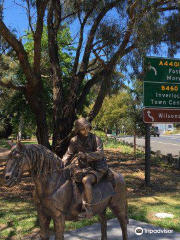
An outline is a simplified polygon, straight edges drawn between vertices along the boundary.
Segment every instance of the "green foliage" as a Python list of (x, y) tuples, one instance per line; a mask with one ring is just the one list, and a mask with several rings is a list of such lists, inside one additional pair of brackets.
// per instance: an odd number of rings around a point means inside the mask
[[(69, 27), (65, 25), (61, 27), (61, 28), (58, 32), (57, 38), (57, 42), (59, 47), (58, 49), (58, 53), (60, 62), (59, 62), (61, 70), (62, 70), (62, 79), (65, 92), (67, 89), (67, 87), (70, 81), (70, 73), (72, 69), (73, 53), (73, 51), (76, 49), (70, 44), (72, 40)], [(42, 77), (45, 76), (44, 81), (44, 87), (47, 88), (51, 87), (52, 83), (51, 78), (50, 72), (51, 74), (51, 68), (49, 56), (48, 43), (48, 33), (47, 26), (44, 26), (43, 31), (41, 42), (41, 55), (42, 53), (41, 69)], [(32, 65), (33, 64), (34, 54), (34, 41), (32, 33), (28, 31), (26, 31), (26, 35), (24, 38), (25, 43), (24, 45), (27, 52), (30, 61)]]
[[(64, 89), (61, 89), (61, 86), (57, 86), (62, 94), (62, 101), (63, 109), (70, 109), (67, 99), (71, 91), (70, 87), (74, 88), (74, 92), (72, 98), (74, 110), (70, 118), (76, 114), (85, 116), (86, 114), (83, 108), (78, 101), (80, 96), (84, 106), (89, 106), (92, 102), (96, 102), (98, 94), (106, 90), (101, 87), (103, 81), (110, 81), (108, 95), (117, 94), (122, 85), (133, 80), (142, 69), (143, 60), (145, 55), (150, 54), (158, 54), (162, 55), (161, 46), (169, 47), (169, 55), (172, 56), (180, 49), (180, 41), (179, 34), (180, 30), (179, 21), (180, 17), (179, 10), (179, 1), (168, 1), (151, 0), (132, 1), (122, 0), (117, 1), (107, 0), (94, 1), (89, 0), (75, 1), (65, 0), (60, 8), (55, 4), (53, 7), (53, 19), (54, 23), (60, 22), (56, 25), (59, 29), (57, 39), (59, 60), (55, 64), (59, 64), (62, 71), (62, 81)], [(107, 127), (109, 128), (121, 126), (123, 124), (120, 119), (125, 119), (125, 115), (127, 105), (132, 106), (129, 109), (130, 114), (126, 116), (128, 131), (134, 131), (141, 120), (141, 111), (140, 104), (130, 92), (131, 105), (128, 101), (124, 103), (125, 107), (119, 106), (115, 99), (111, 99), (115, 103), (110, 104), (110, 99), (105, 100), (109, 107), (113, 111), (109, 112), (104, 108), (104, 117), (101, 112), (98, 122), (103, 128)], [(51, 132), (53, 112), (52, 79), (55, 74), (51, 75), (55, 68), (51, 68), (49, 57), (48, 42), (53, 40), (48, 38), (47, 27), (44, 26), (41, 42), (41, 54), (42, 58), (40, 71), (43, 79), (44, 91), (44, 99), (40, 100), (45, 103), (45, 109), (49, 128), (49, 132)], [(23, 41), (28, 57), (29, 61), (33, 67), (34, 51), (34, 40), (33, 35), (27, 31)], [(39, 30), (37, 22), (39, 18), (37, 7), (40, 1), (31, 0), (28, 7), (30, 15), (29, 18), (36, 24), (31, 26), (37, 34)], [(17, 83), (27, 83), (23, 73), (16, 73), (16, 69), (12, 80)], [(48, 25), (49, 7), (44, 1), (45, 11), (44, 22)], [(73, 30), (71, 35), (68, 25), (72, 23)], [(68, 130), (60, 127), (65, 132), (69, 132), (72, 126), (67, 126)], [(9, 70), (3, 77), (11, 78)], [(31, 122), (34, 122), (32, 114), (29, 111)], [(71, 42), (77, 47), (78, 52), (72, 47)], [(92, 78), (94, 80), (89, 84), (85, 84)], [(101, 100), (97, 108), (97, 113), (101, 105)], [(112, 72), (107, 75), (109, 79), (104, 76), (108, 72)], [(23, 111), (21, 111), (17, 116), (23, 115)], [(77, 56), (74, 66), (74, 56)], [(83, 93), (84, 85), (86, 85), (86, 89)], [(3, 49), (6, 54), (6, 46)], [(100, 94), (103, 100), (104, 94)], [(72, 34), (75, 41), (72, 41)], [(87, 93), (85, 100), (84, 93)], [(6, 39), (4, 35), (3, 29), (2, 35)], [(55, 115), (53, 119), (58, 119)], [(17, 60), (14, 56), (13, 60)], [(116, 72), (120, 72), (119, 76)]]
[(165, 27), (166, 31), (166, 34), (164, 34), (164, 38), (168, 39), (167, 40), (168, 48), (168, 53), (170, 57), (174, 57), (174, 56), (180, 48), (180, 28), (179, 24), (180, 18), (180, 13), (178, 12), (166, 17), (167, 22), (166, 23)]
[(95, 119), (93, 120), (94, 124), (100, 128), (104, 129), (115, 128), (113, 127), (117, 124), (120, 124), (121, 119), (125, 116), (127, 110), (129, 99), (129, 94), (126, 92), (128, 91), (126, 91), (110, 96), (106, 97), (103, 104), (101, 109), (99, 113)]
[[(135, 132), (138, 136), (144, 135), (145, 127), (142, 116), (143, 98), (143, 87), (142, 82), (137, 79), (135, 79), (133, 83), (132, 89), (128, 89), (118, 93), (106, 97), (104, 101), (101, 109), (96, 117), (93, 122), (93, 125), (97, 128), (103, 129), (107, 134), (109, 130), (115, 130), (117, 135), (121, 131), (131, 134)], [(86, 108), (86, 111), (89, 112), (91, 108)]]
[[(6, 117), (10, 118), (11, 125), (13, 129), (13, 133), (16, 135), (19, 129), (20, 117), (23, 121), (23, 134), (31, 136), (32, 134), (34, 135), (36, 131), (36, 122), (35, 117), (28, 103), (25, 99), (24, 94), (21, 92), (9, 90), (1, 87), (3, 94), (0, 94), (0, 103), (2, 103), (0, 107), (0, 119), (1, 125), (0, 132), (0, 137), (6, 137), (1, 132), (4, 132), (5, 128), (4, 124), (4, 120)], [(52, 82), (50, 72), (50, 62), (48, 52), (48, 43), (47, 28), (45, 25), (44, 27), (42, 39), (42, 62), (41, 66), (42, 74), (42, 79), (44, 87), (44, 101), (46, 108), (46, 112), (48, 128), (50, 133), (52, 132), (53, 124), (53, 105), (52, 86)], [(59, 54), (60, 64), (62, 71), (62, 76), (65, 92), (68, 86), (70, 79), (70, 73), (72, 66), (72, 52), (75, 48), (70, 45), (71, 38), (69, 28), (64, 25), (61, 30), (58, 34)], [(16, 61), (16, 58), (7, 56), (7, 55), (0, 56), (1, 63), (0, 70), (1, 68), (0, 76), (3, 81), (7, 83), (8, 81), (12, 80), (13, 83), (17, 85), (26, 84), (26, 78), (22, 70)], [(33, 65), (33, 61), (34, 47), (33, 37), (31, 33), (27, 31), (26, 33), (26, 37), (24, 37), (25, 44), (24, 45), (28, 55), (31, 65)]]
[(127, 113), (124, 119), (125, 125), (125, 132), (129, 134), (136, 133), (136, 135), (141, 136), (145, 134), (145, 125), (143, 121), (143, 84), (140, 80), (136, 78), (133, 83), (132, 89), (129, 90), (130, 102), (129, 106), (128, 107)]

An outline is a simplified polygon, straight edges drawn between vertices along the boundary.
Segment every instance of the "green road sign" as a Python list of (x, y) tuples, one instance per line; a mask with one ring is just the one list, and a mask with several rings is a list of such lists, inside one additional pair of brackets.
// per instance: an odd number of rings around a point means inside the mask
[(147, 57), (145, 61), (145, 77), (144, 81), (158, 82), (171, 83), (179, 83), (180, 85), (180, 60), (176, 59), (162, 58), (155, 58)]
[(145, 107), (162, 108), (180, 108), (180, 84), (164, 83), (159, 82), (161, 83), (149, 82), (144, 82), (144, 105)]

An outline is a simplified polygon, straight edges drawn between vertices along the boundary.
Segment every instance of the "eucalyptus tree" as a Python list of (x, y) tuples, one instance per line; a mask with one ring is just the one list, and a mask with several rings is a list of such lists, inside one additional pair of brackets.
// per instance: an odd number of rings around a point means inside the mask
[[(7, 124), (5, 126), (4, 122), (10, 121), (13, 132), (12, 132), (14, 137), (17, 133), (19, 128), (23, 129), (23, 136), (30, 135), (30, 136), (36, 132), (36, 123), (34, 115), (25, 98), (23, 93), (20, 91), (11, 90), (4, 87), (2, 87), (0, 97), (0, 124), (2, 129), (2, 133), (5, 132), (5, 128)], [(53, 113), (52, 108), (52, 83), (50, 73), (50, 65), (48, 53), (48, 43), (47, 28), (48, 27), (44, 26), (41, 43), (42, 47), (41, 52), (43, 56), (43, 59), (41, 63), (41, 69), (44, 92), (44, 102), (46, 110), (47, 123), (50, 136), (52, 133), (52, 127), (53, 123), (52, 118)], [(3, 83), (10, 83), (12, 81), (17, 84), (24, 84), (26, 81), (25, 77), (18, 63), (17, 58), (11, 51), (6, 51), (6, 53), (0, 55), (0, 76)], [(64, 48), (59, 48), (59, 54), (61, 61), (60, 63), (62, 68), (63, 76), (62, 80), (67, 84), (71, 67), (72, 55), (72, 51), (74, 48), (68, 44), (71, 39), (69, 29), (68, 27), (64, 26), (63, 30), (62, 30), (60, 36), (58, 33), (58, 42), (61, 43), (66, 44)], [(29, 58), (31, 65), (33, 61), (33, 36), (31, 32), (25, 30), (25, 36), (22, 38), (25, 42), (24, 46)], [(1, 136), (5, 136), (5, 134), (1, 134)], [(23, 121), (25, 124), (21, 125)]]
[[(46, 116), (46, 108), (44, 102), (44, 88), (42, 78), (41, 65), (43, 60), (42, 51), (42, 36), (44, 23), (46, 23), (48, 31), (49, 55), (51, 69), (50, 74), (52, 83), (53, 107), (53, 147), (60, 146), (59, 150), (61, 154), (67, 139), (72, 130), (73, 123), (77, 116), (77, 114), (81, 114), (87, 96), (92, 87), (96, 84), (100, 84), (99, 91), (92, 110), (88, 115), (92, 121), (99, 111), (111, 83), (110, 79), (117, 65), (121, 68), (125, 68), (129, 60), (132, 59), (139, 63), (138, 53), (147, 53), (153, 46), (157, 48), (161, 43), (165, 43), (170, 46), (174, 45), (174, 52), (178, 49), (179, 38), (169, 31), (169, 23), (173, 24), (179, 17), (179, 10), (180, 6), (178, 0), (89, 0), (30, 0), (23, 0), (22, 3), (26, 10), (30, 28), (33, 35), (33, 61), (31, 64), (27, 52), (21, 40), (17, 38), (5, 24), (1, 18), (0, 23), (0, 34), (16, 53), (26, 80), (23, 86), (16, 85), (12, 82), (4, 83), (1, 79), (0, 84), (5, 87), (9, 87), (18, 91), (22, 91), (34, 114), (37, 124), (37, 133), (39, 143), (49, 147), (48, 130)], [(74, 59), (70, 74), (70, 78), (64, 83), (61, 63), (58, 52), (60, 46), (57, 39), (58, 34), (63, 28), (64, 24), (71, 24), (73, 30), (74, 42), (76, 49), (74, 53)], [(178, 31), (180, 25), (176, 23)], [(91, 73), (96, 69), (95, 74)]]
[(127, 114), (129, 107), (131, 104), (130, 100), (131, 100), (130, 96), (127, 90), (121, 90), (119, 93), (113, 94), (110, 96), (105, 97), (104, 101), (100, 110), (98, 114), (95, 118), (93, 122), (94, 122), (96, 126), (102, 129), (107, 133), (108, 133), (108, 130), (116, 129), (116, 134), (118, 134), (118, 131), (123, 124), (123, 120), (127, 117)]

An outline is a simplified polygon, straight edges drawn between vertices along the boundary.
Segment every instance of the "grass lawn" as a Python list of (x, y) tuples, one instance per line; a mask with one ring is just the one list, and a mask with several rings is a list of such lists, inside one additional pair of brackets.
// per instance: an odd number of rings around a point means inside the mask
[[(158, 193), (160, 194), (155, 194), (151, 196), (146, 196), (140, 197), (136, 196), (132, 197), (129, 198), (129, 206), (130, 218), (145, 222), (150, 223), (154, 225), (164, 227), (162, 228), (172, 229), (180, 232), (180, 193)], [(169, 218), (161, 219), (156, 217), (155, 214), (158, 213), (170, 213), (174, 215), (174, 219)]]
[(8, 141), (4, 139), (0, 139), (0, 148), (4, 149), (2, 148), (8, 148), (9, 150), (10, 147), (7, 142), (8, 142)]
[[(109, 142), (104, 138), (105, 152), (109, 166), (114, 169), (121, 172), (124, 176), (126, 180), (128, 191), (129, 217), (133, 219), (142, 221), (166, 228), (175, 230), (180, 232), (180, 172), (159, 161), (152, 159), (151, 176), (151, 187), (147, 188), (144, 185), (144, 164), (143, 153), (138, 152), (134, 158), (133, 149), (129, 147), (117, 142), (112, 138)], [(29, 178), (24, 178), (20, 184), (10, 189), (0, 186), (0, 239), (12, 240), (17, 239), (23, 239), (23, 237), (28, 235), (32, 240), (38, 233), (39, 229), (36, 211), (35, 210), (32, 199), (32, 193), (33, 185)], [(66, 230), (70, 230), (92, 224), (97, 221), (97, 217), (90, 220), (78, 222), (66, 222)], [(164, 212), (174, 214), (174, 219), (158, 219), (154, 214)], [(113, 216), (108, 210), (108, 218), (113, 218)], [(50, 228), (53, 230), (52, 223)]]

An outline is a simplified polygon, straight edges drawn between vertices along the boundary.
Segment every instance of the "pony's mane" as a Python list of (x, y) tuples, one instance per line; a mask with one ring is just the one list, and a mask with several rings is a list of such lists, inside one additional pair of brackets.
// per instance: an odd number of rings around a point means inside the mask
[(60, 158), (54, 153), (50, 150), (44, 146), (39, 144), (29, 144), (31, 145), (26, 145), (26, 149), (25, 154), (27, 158), (29, 158), (33, 165), (33, 168), (37, 177), (39, 177), (43, 175), (45, 177), (47, 174), (48, 173), (52, 174), (53, 166), (55, 166), (58, 168), (56, 169), (61, 169), (61, 164), (62, 162)]

